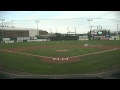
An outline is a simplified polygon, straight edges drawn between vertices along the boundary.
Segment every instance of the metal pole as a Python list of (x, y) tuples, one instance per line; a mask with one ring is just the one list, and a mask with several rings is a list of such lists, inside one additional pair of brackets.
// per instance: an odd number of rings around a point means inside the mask
[(14, 31), (13, 23), (13, 19), (12, 22), (12, 28)]
[(37, 24), (37, 35), (39, 35), (38, 28), (38, 26), (39, 20), (35, 20), (35, 21)]
[(75, 37), (76, 35), (76, 26), (75, 28)]
[(56, 34), (57, 32), (57, 27), (56, 29)]
[(91, 31), (92, 29), (92, 24), (91, 26)]
[(90, 21), (92, 21), (92, 19), (88, 19), (87, 21), (89, 21), (89, 28), (91, 29), (90, 25)]
[(3, 38), (3, 19), (2, 21), (2, 40)]
[(12, 29), (14, 32), (14, 38), (15, 37), (17, 37), (17, 30), (15, 28), (15, 32), (14, 30), (13, 21), (12, 19)]
[(86, 20), (89, 21), (89, 30), (90, 28), (90, 20)]
[(118, 23), (117, 25), (117, 36), (118, 34)]
[(75, 33), (76, 31), (76, 26), (75, 28)]
[(52, 34), (51, 29), (50, 27), (50, 34)]
[(38, 21), (37, 23), (37, 32), (39, 36), (38, 27)]
[(2, 40), (3, 38), (3, 21), (6, 19), (1, 19), (2, 21)]

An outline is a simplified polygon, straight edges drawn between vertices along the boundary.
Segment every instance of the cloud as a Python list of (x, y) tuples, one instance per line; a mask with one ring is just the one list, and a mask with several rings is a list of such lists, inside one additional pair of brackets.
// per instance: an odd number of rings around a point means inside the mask
[(107, 12), (103, 11), (61, 11), (60, 10), (59, 15), (53, 17), (53, 19), (59, 19), (72, 18), (97, 18), (104, 14), (105, 13)]
[(116, 18), (120, 19), (120, 11), (112, 11), (114, 14)]
[[(116, 23), (118, 23), (114, 20), (110, 20), (116, 18), (118, 16), (119, 18), (119, 12), (102, 11), (9, 11), (5, 12), (1, 12), (4, 17), (9, 18), (12, 20), (22, 20), (20, 21), (14, 21), (14, 25), (17, 27), (34, 28), (36, 28), (37, 24), (34, 21), (34, 20), (38, 19), (60, 19), (58, 20), (40, 20), (39, 25), (39, 29), (48, 30), (46, 31), (50, 32), (50, 27), (54, 33), (55, 31), (56, 33), (56, 28), (58, 32), (65, 33), (68, 31), (67, 28), (68, 26), (70, 30), (70, 31), (74, 31), (76, 26), (76, 28), (77, 32), (81, 33), (88, 32), (89, 28), (89, 22), (87, 20), (88, 18), (92, 18), (91, 25), (92, 25), (94, 29), (95, 28), (99, 25), (103, 26), (103, 28), (107, 29), (109, 28), (113, 30), (115, 30), (116, 26)], [(100, 18), (98, 17), (106, 18), (107, 19), (92, 19), (94, 18)], [(23, 21), (25, 20), (33, 20), (33, 21)], [(73, 18), (75, 19), (69, 19), (71, 18)], [(74, 18), (78, 18), (79, 19), (76, 19)], [(62, 19), (64, 20), (61, 20)]]

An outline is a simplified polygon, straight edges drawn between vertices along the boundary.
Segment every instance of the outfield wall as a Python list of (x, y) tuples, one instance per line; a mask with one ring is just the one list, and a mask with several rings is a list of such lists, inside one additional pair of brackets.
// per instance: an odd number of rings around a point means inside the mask
[(66, 36), (62, 37), (50, 37), (50, 41), (56, 41), (69, 40), (79, 40), (79, 37), (77, 36)]
[(0, 43), (13, 43), (26, 42), (36, 42), (47, 41), (51, 41), (47, 39), (37, 39), (37, 37), (18, 37), (16, 38), (0, 38)]

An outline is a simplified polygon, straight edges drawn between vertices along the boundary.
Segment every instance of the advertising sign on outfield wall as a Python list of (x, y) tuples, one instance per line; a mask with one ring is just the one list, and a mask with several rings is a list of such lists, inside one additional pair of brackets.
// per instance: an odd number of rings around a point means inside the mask
[(47, 41), (47, 39), (36, 39), (38, 40), (34, 40), (37, 41)]
[(116, 40), (120, 40), (120, 38), (116, 38)]
[(23, 40), (30, 40), (30, 37), (23, 37)]
[(27, 40), (27, 42), (36, 42), (47, 41), (47, 39), (38, 39), (34, 40)]
[(109, 38), (109, 40), (114, 40), (114, 38)]
[(4, 41), (4, 43), (14, 43), (14, 40), (10, 40), (12, 41)]
[(9, 38), (3, 38), (3, 41), (9, 41), (11, 39)]
[(78, 39), (81, 40), (89, 40), (87, 39)]
[(109, 40), (109, 38), (100, 38), (100, 40)]
[(96, 36), (94, 37), (104, 38), (106, 36)]
[(27, 42), (33, 42), (33, 40), (27, 40)]
[(17, 42), (23, 42), (23, 40), (17, 40)]
[(112, 38), (119, 38), (119, 36), (112, 36)]
[(23, 40), (23, 37), (17, 37), (17, 40)]
[(14, 43), (14, 40), (10, 40), (10, 41), (7, 42), (9, 43)]

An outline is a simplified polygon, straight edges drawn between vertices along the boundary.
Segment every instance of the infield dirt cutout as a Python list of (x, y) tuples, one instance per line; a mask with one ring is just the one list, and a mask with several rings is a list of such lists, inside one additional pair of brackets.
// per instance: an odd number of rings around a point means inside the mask
[[(120, 49), (120, 46), (89, 46), (91, 47), (78, 46), (78, 48), (94, 48), (92, 49), (97, 48), (99, 48), (103, 50), (103, 51), (92, 53), (82, 55), (67, 57), (68, 56), (64, 57), (66, 56), (61, 56), (61, 55), (57, 57), (51, 57), (36, 55), (32, 54), (22, 53), (21, 51), (29, 50), (33, 50), (41, 48), (51, 48), (55, 46), (30, 46), (28, 47), (24, 47), (16, 48), (12, 48), (4, 50), (5, 49), (0, 50), (3, 51), (13, 53), (24, 54), (25, 55), (37, 57), (41, 58), (42, 61), (48, 63), (64, 63), (75, 62), (79, 61), (82, 56), (92, 55), (93, 54), (97, 54), (101, 53), (115, 50)], [(61, 49), (59, 50), (54, 50), (57, 52), (55, 53), (60, 52), (69, 52), (69, 50), (65, 49)], [(58, 48), (61, 47), (60, 45)]]

